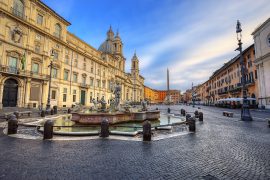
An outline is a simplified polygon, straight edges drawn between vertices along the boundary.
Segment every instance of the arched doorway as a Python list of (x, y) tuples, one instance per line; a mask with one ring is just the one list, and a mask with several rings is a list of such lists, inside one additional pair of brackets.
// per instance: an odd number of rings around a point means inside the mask
[(2, 103), (3, 101), (3, 107), (16, 107), (17, 103), (18, 87), (18, 82), (16, 80), (12, 79), (9, 79), (5, 81), (4, 85), (3, 98)]

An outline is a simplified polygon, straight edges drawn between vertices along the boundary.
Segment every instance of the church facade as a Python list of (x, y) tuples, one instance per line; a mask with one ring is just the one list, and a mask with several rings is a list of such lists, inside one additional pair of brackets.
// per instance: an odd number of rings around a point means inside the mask
[[(144, 79), (139, 73), (139, 60), (136, 53), (130, 61), (131, 65), (131, 72), (126, 74), (125, 70), (126, 60), (123, 54), (123, 44), (118, 31), (115, 35), (111, 27), (110, 27), (107, 33), (107, 37), (97, 50), (73, 34), (67, 31), (67, 27), (71, 24), (40, 0), (5, 0), (0, 2), (0, 108), (7, 107), (26, 107), (37, 108), (46, 107), (49, 91), (50, 73), (51, 75), (50, 102), (51, 106), (57, 105), (59, 107), (69, 107), (76, 103), (80, 103), (86, 106), (90, 106), (93, 98), (98, 100), (104, 97), (108, 102), (113, 96), (112, 90), (115, 83), (119, 83), (122, 89), (121, 98), (121, 103), (127, 100), (138, 102), (144, 98)], [(52, 71), (49, 66), (52, 61)]]

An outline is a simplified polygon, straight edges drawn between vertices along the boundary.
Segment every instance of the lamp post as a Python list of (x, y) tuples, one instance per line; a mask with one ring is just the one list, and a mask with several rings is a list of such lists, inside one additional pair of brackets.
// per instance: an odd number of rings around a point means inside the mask
[(241, 120), (246, 121), (252, 121), (252, 118), (249, 110), (249, 106), (247, 98), (247, 94), (246, 79), (246, 69), (243, 57), (242, 50), (242, 44), (241, 40), (242, 36), (241, 31), (242, 33), (241, 24), (239, 20), (237, 22), (236, 29), (238, 44), (239, 47), (235, 50), (238, 50), (240, 53), (240, 57), (241, 73), (241, 77), (242, 83), (241, 81), (242, 87), (243, 105), (242, 104), (241, 115)]
[(195, 106), (195, 102), (194, 95), (194, 91), (193, 82), (192, 84), (192, 97), (193, 109)]
[(50, 53), (50, 60), (51, 58), (50, 65), (47, 67), (50, 67), (50, 71), (49, 82), (48, 99), (47, 100), (46, 111), (49, 112), (50, 110), (50, 108), (51, 104), (50, 106), (51, 92), (51, 86), (52, 72), (53, 63), (54, 53), (53, 48)]

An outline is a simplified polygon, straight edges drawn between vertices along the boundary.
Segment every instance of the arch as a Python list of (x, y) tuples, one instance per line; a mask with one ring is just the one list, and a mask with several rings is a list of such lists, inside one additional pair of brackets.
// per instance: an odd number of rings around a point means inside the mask
[(15, 107), (17, 106), (18, 94), (18, 86), (19, 84), (17, 80), (12, 78), (9, 78), (5, 80), (4, 83), (3, 97), (2, 99), (3, 107)]

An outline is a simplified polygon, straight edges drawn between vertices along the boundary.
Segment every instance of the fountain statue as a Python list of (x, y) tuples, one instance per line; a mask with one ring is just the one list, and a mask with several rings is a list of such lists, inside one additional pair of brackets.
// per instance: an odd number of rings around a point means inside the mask
[(115, 103), (115, 107), (118, 111), (119, 109), (121, 95), (121, 84), (120, 86), (119, 82), (117, 82), (114, 89), (113, 93), (115, 97), (114, 99)]
[(72, 121), (83, 124), (100, 124), (103, 120), (104, 118), (107, 119), (110, 124), (120, 123), (123, 122), (138, 121), (151, 120), (155, 120), (159, 119), (160, 115), (160, 111), (154, 110), (148, 111), (147, 108), (147, 102), (145, 101), (142, 102), (142, 110), (141, 112), (135, 111), (131, 111), (131, 108), (130, 101), (126, 101), (121, 107), (125, 110), (121, 111), (120, 110), (121, 90), (122, 90), (121, 86), (118, 81), (114, 86), (113, 88), (111, 85), (111, 91), (113, 95), (110, 99), (109, 104), (110, 102), (110, 113), (106, 111), (106, 104), (107, 104), (103, 96), (100, 101), (96, 101), (94, 98), (91, 102), (95, 105), (94, 106), (97, 111), (97, 103), (101, 104), (100, 112), (90, 112), (92, 113), (78, 112), (72, 113)]
[[(94, 97), (91, 101), (92, 102), (94, 106), (93, 110), (97, 110), (97, 102)], [(91, 107), (91, 109), (92, 109), (92, 108)]]
[(145, 100), (144, 99), (141, 103), (142, 107), (142, 111), (148, 111), (147, 106), (147, 101)]
[(106, 104), (107, 104), (105, 99), (104, 96), (103, 96), (99, 102), (101, 105), (101, 112), (105, 112), (106, 110)]

